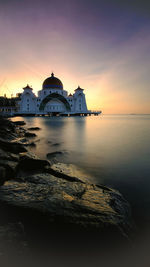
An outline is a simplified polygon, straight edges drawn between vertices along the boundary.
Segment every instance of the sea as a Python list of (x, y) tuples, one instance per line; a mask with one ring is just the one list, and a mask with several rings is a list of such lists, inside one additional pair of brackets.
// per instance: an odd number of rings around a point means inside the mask
[(134, 221), (139, 228), (142, 226), (149, 228), (150, 218), (150, 115), (101, 115), (99, 116), (75, 117), (16, 117), (12, 120), (25, 120), (27, 128), (34, 127), (40, 127), (42, 130), (36, 131), (37, 137), (32, 140), (36, 143), (36, 148), (30, 148), (31, 152), (35, 153), (42, 159), (46, 159), (48, 153), (57, 152), (53, 163), (61, 163), (77, 171), (82, 174), (83, 179), (96, 184), (102, 184), (111, 187), (120, 191), (130, 204)]

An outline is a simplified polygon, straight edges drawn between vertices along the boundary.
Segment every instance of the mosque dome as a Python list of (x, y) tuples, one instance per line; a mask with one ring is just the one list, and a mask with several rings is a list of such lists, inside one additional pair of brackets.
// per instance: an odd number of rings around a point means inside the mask
[(43, 89), (62, 89), (63, 91), (63, 85), (61, 81), (53, 75), (55, 74), (53, 73), (52, 72), (51, 77), (48, 77), (43, 83)]

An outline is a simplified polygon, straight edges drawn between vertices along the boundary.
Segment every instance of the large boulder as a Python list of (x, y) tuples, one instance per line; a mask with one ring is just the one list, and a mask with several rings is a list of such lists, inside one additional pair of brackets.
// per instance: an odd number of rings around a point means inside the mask
[[(10, 181), (4, 184), (0, 189), (0, 201), (1, 201), (11, 207), (19, 209), (19, 216), (23, 216), (19, 220), (25, 220), (24, 223), (30, 224), (30, 228), (32, 222), (28, 214), (34, 214), (33, 224), (33, 228), (37, 228), (40, 222), (44, 222), (45, 227), (48, 225), (47, 231), (53, 231), (53, 229), (60, 232), (67, 231), (68, 234), (71, 228), (73, 232), (80, 228), (83, 231), (93, 231), (102, 238), (108, 239), (112, 236), (117, 239), (119, 237), (127, 240), (132, 229), (132, 223), (129, 204), (127, 202), (119, 192), (106, 187), (97, 186), (92, 184), (88, 184), (77, 182), (72, 182), (46, 174), (37, 174), (26, 177), (23, 182)], [(13, 215), (14, 217), (14, 210)]]

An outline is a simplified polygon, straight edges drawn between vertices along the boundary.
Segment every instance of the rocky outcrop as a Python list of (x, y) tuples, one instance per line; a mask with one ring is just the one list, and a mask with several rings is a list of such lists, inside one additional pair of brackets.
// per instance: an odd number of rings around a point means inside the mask
[(2, 139), (1, 137), (0, 139), (0, 147), (5, 151), (6, 151), (16, 154), (23, 152), (27, 152), (26, 148), (23, 146), (23, 144), (16, 142), (14, 142)]
[(121, 237), (124, 239), (128, 238), (132, 226), (130, 214), (130, 208), (127, 202), (120, 193), (114, 190), (105, 188), (91, 184), (67, 181), (45, 173), (46, 174), (38, 174), (25, 177), (22, 182), (10, 181), (0, 187), (0, 201), (1, 201), (11, 207), (16, 207), (29, 212), (33, 211), (42, 216), (44, 221), (46, 219), (50, 228), (59, 225), (63, 231), (67, 225), (68, 232), (72, 227), (75, 229), (82, 229), (88, 231), (96, 230), (103, 235), (105, 233), (106, 237), (108, 238), (106, 231), (107, 228), (109, 234), (115, 233), (116, 238)]
[(17, 130), (15, 126), (15, 125), (8, 120), (0, 117), (0, 137), (4, 139), (8, 139), (11, 140), (15, 138), (16, 136), (17, 138), (16, 132), (17, 134)]

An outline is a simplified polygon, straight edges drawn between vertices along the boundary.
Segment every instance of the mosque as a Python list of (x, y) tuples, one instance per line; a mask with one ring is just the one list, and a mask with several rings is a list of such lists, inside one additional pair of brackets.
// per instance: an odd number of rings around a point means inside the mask
[(79, 87), (75, 90), (75, 91), (73, 95), (68, 93), (63, 87), (63, 82), (62, 84), (61, 80), (54, 76), (54, 73), (52, 73), (51, 76), (44, 80), (42, 87), (42, 88), (43, 89), (38, 92), (38, 96), (37, 98), (33, 92), (32, 88), (27, 85), (24, 89), (24, 92), (22, 93), (19, 105), (19, 110), (18, 112), (22, 114), (56, 114), (63, 114), (84, 113), (88, 113), (88, 112), (85, 95), (83, 92), (85, 90)]
[(50, 75), (52, 76), (45, 79), (42, 86), (42, 90), (38, 91), (38, 96), (35, 95), (32, 88), (28, 84), (24, 89), (23, 93), (19, 94), (19, 96), (16, 100), (16, 104), (15, 115), (43, 115), (41, 116), (47, 115), (51, 116), (52, 115), (90, 115), (92, 114), (97, 115), (102, 112), (92, 112), (87, 109), (86, 98), (85, 99), (84, 89), (79, 87), (75, 90), (73, 95), (68, 93), (63, 87), (61, 80), (54, 76), (54, 72)]

